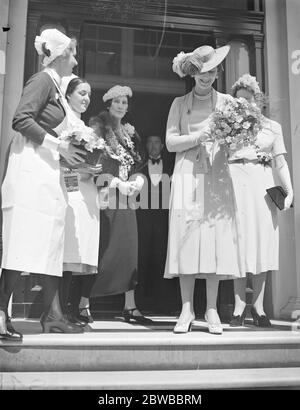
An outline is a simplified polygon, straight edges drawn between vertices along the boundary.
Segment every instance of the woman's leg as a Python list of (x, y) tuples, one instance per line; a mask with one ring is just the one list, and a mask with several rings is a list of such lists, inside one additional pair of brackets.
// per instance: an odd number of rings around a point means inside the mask
[(68, 315), (69, 311), (68, 307), (68, 303), (71, 286), (72, 278), (72, 272), (68, 271), (63, 271), (63, 276), (60, 281), (59, 286), (60, 303), (61, 305), (62, 311), (64, 315)]
[(235, 316), (241, 316), (243, 313), (246, 306), (246, 288), (247, 278), (246, 277), (244, 278), (235, 279), (234, 282), (234, 286), (235, 302), (235, 306), (233, 314)]
[(89, 309), (90, 303), (89, 301), (92, 289), (94, 284), (96, 280), (96, 276), (95, 274), (91, 274), (89, 275), (85, 275), (81, 277), (81, 289), (80, 296), (81, 296), (79, 305), (79, 309), (85, 309), (85, 308)]
[(141, 324), (148, 325), (153, 323), (151, 319), (145, 317), (139, 310), (136, 306), (135, 297), (135, 289), (133, 289), (126, 292), (125, 293), (125, 300), (123, 314), (124, 320), (129, 323), (131, 319)]
[(182, 308), (181, 313), (178, 320), (178, 323), (185, 323), (191, 321), (195, 317), (194, 310), (194, 295), (195, 279), (195, 275), (179, 275), (182, 304)]
[(59, 289), (61, 282), (62, 278), (57, 276), (45, 275), (38, 275), (41, 280), (43, 291), (43, 317), (48, 317), (54, 318), (58, 320), (62, 319), (63, 314), (60, 303), (59, 293)]
[[(125, 297), (124, 310), (129, 310), (134, 309), (136, 308), (135, 295), (135, 290), (133, 289), (126, 292), (125, 293)], [(140, 312), (138, 314), (142, 315), (140, 313)]]
[(207, 300), (206, 313), (206, 317), (208, 322), (214, 324), (221, 324), (220, 319), (217, 310), (217, 300), (219, 284), (219, 279), (217, 275), (212, 275), (206, 279), (206, 294)]
[(69, 293), (69, 310), (71, 314), (72, 315), (76, 317), (79, 315), (79, 305), (81, 297), (81, 292), (83, 275), (72, 275), (71, 287)]
[(217, 300), (219, 284), (219, 277), (216, 275), (210, 275), (206, 280), (206, 289), (207, 303), (205, 317), (206, 322), (207, 320), (209, 333), (216, 334), (222, 334), (223, 330), (222, 326), (217, 310)]
[(90, 297), (92, 289), (96, 279), (96, 274), (91, 274), (89, 275), (80, 275), (76, 276), (77, 281), (74, 283), (76, 288), (75, 291), (78, 296), (78, 300), (73, 299), (72, 304), (73, 302), (73, 312), (77, 312), (75, 314), (79, 319), (88, 323), (93, 323), (93, 319), (90, 310)]
[(56, 276), (46, 275), (39, 275), (42, 283), (43, 289), (43, 313), (41, 318), (41, 322), (44, 332), (57, 332), (57, 331), (65, 333), (82, 333), (84, 329), (71, 323), (68, 320), (63, 314), (60, 303), (59, 289), (61, 278)]
[(21, 273), (20, 271), (10, 270), (6, 269), (2, 269), (2, 272), (0, 278), (0, 310), (1, 314), (0, 327), (0, 333), (5, 334), (7, 330), (6, 327), (6, 323), (8, 316), (8, 307), (9, 301), (17, 283), (20, 277)]
[(256, 311), (258, 315), (265, 315), (264, 308), (263, 303), (264, 305), (265, 282), (266, 284), (266, 272), (262, 272), (261, 274), (255, 275), (252, 276), (253, 286), (253, 299), (252, 304)]

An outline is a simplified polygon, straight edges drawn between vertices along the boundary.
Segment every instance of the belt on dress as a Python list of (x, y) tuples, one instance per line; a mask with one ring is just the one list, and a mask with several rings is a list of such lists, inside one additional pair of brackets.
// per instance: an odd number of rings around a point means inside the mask
[(231, 164), (239, 164), (237, 163), (245, 164), (250, 163), (255, 164), (259, 164), (267, 166), (271, 166), (271, 164), (267, 163), (265, 164), (261, 161), (257, 159), (252, 159), (254, 160), (244, 158), (240, 158), (238, 159), (234, 159), (230, 160), (229, 158), (228, 163)]

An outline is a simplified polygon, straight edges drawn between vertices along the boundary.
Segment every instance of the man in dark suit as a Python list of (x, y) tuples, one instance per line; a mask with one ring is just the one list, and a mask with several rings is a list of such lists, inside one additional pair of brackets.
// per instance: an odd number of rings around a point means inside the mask
[(147, 138), (146, 146), (148, 155), (147, 161), (144, 166), (140, 171), (146, 177), (147, 181), (144, 186), (140, 196), (149, 199), (137, 211), (137, 215), (139, 239), (138, 244), (139, 248), (138, 255), (138, 279), (137, 298), (144, 309), (163, 314), (170, 313), (177, 309), (178, 299), (178, 280), (163, 279), (167, 248), (168, 234), (168, 216), (169, 200), (171, 180), (174, 164), (172, 158), (167, 158), (166, 155), (162, 155), (164, 145), (160, 137), (156, 135), (152, 135)]

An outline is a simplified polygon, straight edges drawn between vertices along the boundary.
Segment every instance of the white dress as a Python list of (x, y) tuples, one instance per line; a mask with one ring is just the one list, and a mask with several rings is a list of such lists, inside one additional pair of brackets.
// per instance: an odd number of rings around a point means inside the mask
[[(100, 227), (99, 218), (100, 212), (97, 203), (97, 189), (92, 176), (75, 172), (78, 179), (78, 190), (68, 192), (68, 205), (66, 215), (65, 240), (64, 249), (64, 263), (63, 267), (64, 271), (71, 271), (76, 274), (92, 274), (97, 273), (98, 263)], [(77, 122), (84, 123), (81, 119), (77, 118), (75, 114), (71, 111), (71, 117), (73, 122)]]
[[(168, 247), (164, 278), (171, 278), (180, 275), (196, 275), (200, 278), (204, 278), (208, 275), (217, 274), (220, 279), (226, 279), (230, 277), (240, 277), (245, 273), (241, 271), (238, 243), (236, 217), (233, 188), (224, 152), (215, 144), (205, 144), (206, 148), (200, 145), (197, 139), (203, 127), (207, 125), (205, 121), (215, 108), (221, 106), (226, 96), (213, 91), (213, 102), (203, 100), (199, 110), (193, 110), (195, 96), (193, 92), (175, 99), (170, 110), (168, 120), (166, 142), (168, 149), (176, 152), (176, 159), (171, 188)], [(212, 164), (208, 164), (208, 153)]]
[[(247, 160), (243, 163), (229, 163), (229, 166), (234, 188), (237, 210), (237, 215), (239, 222), (239, 242), (242, 262), (244, 271), (256, 274), (270, 270), (278, 270), (279, 266), (279, 236), (277, 208), (267, 193), (265, 189), (275, 186), (272, 167), (250, 161), (257, 160), (257, 155), (254, 147), (247, 147), (235, 152), (235, 153), (229, 157), (229, 162), (243, 158)], [(262, 152), (271, 153), (275, 156), (286, 153), (282, 132), (280, 124), (265, 117), (265, 122), (263, 128), (259, 133), (257, 138), (257, 142)]]

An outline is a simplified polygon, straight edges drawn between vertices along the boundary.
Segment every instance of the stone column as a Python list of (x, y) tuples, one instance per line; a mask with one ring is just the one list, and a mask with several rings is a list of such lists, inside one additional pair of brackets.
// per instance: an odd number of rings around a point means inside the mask
[(275, 317), (289, 319), (296, 318), (295, 313), (298, 309), (300, 314), (300, 190), (299, 180), (300, 176), (300, 163), (299, 159), (300, 147), (300, 126), (299, 122), (300, 102), (300, 73), (292, 72), (294, 51), (300, 48), (300, 6), (298, 0), (274, 0), (265, 2), (266, 10), (265, 42), (266, 78), (268, 86), (266, 90), (269, 97), (269, 116), (282, 124), (285, 143), (288, 154), (287, 159), (293, 181), (295, 200), (294, 208), (288, 211), (279, 213), (280, 235), (280, 267), (279, 272), (274, 272), (272, 278), (272, 290), (274, 313)]
[(1, 128), (0, 151), (0, 180), (2, 181), (6, 153), (8, 145), (11, 140), (13, 133), (11, 126), (13, 116), (21, 95), (23, 87), (24, 61), (25, 57), (26, 30), (27, 22), (27, 0), (14, 0), (10, 1), (6, 0), (1, 3), (1, 8), (3, 3), (9, 3), (9, 11), (7, 24), (10, 28), (6, 35), (7, 36), (6, 55), (6, 68), (4, 78), (4, 88), (2, 117)]
[[(12, 119), (16, 108), (18, 104), (23, 87), (24, 62), (25, 54), (26, 31), (27, 19), (27, 14), (28, 0), (2, 0), (0, 4), (0, 18), (1, 24), (0, 28), (5, 27), (9, 27), (8, 31), (2, 33), (0, 43), (0, 49), (3, 53), (5, 60), (5, 66), (0, 68), (0, 161), (0, 181), (2, 181), (5, 165), (6, 152), (14, 133), (11, 127)], [(2, 246), (2, 213), (0, 213), (1, 239), (1, 248)], [(2, 256), (2, 248), (1, 250), (1, 258)]]
[[(7, 38), (9, 31), (2, 31), (0, 38), (0, 131), (2, 124), (2, 118), (4, 103), (3, 105), (4, 99), (4, 86), (6, 71), (6, 65), (7, 43)], [(3, 0), (0, 4), (0, 28), (5, 28), (9, 30), (8, 24), (8, 20), (9, 8), (10, 0)]]
[(262, 85), (263, 83), (263, 36), (259, 35), (254, 35), (256, 36), (253, 36), (255, 52), (255, 65), (256, 71), (255, 69), (257, 81)]

